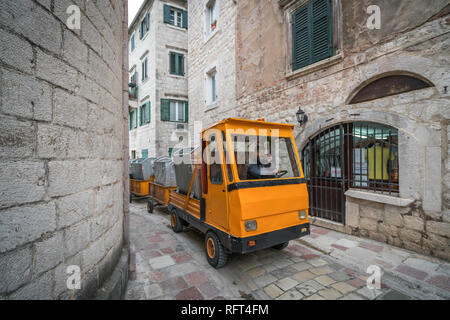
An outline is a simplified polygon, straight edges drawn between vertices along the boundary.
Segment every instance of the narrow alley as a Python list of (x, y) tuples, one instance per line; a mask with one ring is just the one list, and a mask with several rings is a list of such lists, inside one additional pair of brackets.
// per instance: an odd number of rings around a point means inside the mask
[[(128, 284), (126, 299), (156, 299), (173, 300), (231, 299), (256, 300), (274, 299), (297, 300), (326, 300), (342, 299), (353, 300), (380, 299), (384, 300), (423, 299), (450, 299), (450, 264), (371, 240), (352, 237), (364, 241), (358, 244), (351, 236), (313, 226), (311, 236), (294, 241), (283, 251), (268, 249), (245, 255), (232, 254), (225, 268), (217, 269), (212, 268), (205, 259), (203, 240), (203, 234), (186, 227), (183, 233), (175, 234), (170, 227), (170, 214), (165, 208), (157, 207), (152, 215), (147, 213), (145, 202), (130, 204), (131, 218), (132, 255), (132, 264), (135, 264), (135, 272)], [(377, 263), (383, 269), (389, 270), (381, 276), (381, 290), (369, 290), (366, 285), (368, 274), (360, 267), (365, 265), (368, 260), (370, 264)], [(383, 259), (392, 262), (398, 260), (398, 266), (388, 265)]]

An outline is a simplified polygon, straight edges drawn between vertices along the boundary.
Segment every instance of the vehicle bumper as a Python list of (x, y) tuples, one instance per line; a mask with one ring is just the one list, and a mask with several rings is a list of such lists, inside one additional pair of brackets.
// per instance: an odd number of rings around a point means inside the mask
[[(295, 239), (305, 236), (310, 234), (310, 226), (309, 222), (304, 224), (298, 225), (253, 236), (243, 238), (231, 237), (229, 244), (229, 250), (234, 253), (248, 253), (267, 248)], [(249, 241), (255, 241), (255, 245), (249, 247)]]

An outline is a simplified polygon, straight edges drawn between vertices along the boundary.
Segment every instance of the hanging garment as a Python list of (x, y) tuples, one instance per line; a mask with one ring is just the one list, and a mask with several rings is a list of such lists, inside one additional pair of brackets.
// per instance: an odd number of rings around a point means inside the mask
[(393, 160), (396, 158), (392, 152), (389, 152), (389, 148), (385, 147), (377, 146), (369, 148), (366, 152), (366, 159), (368, 166), (369, 179), (384, 180), (389, 180), (389, 174), (387, 166), (389, 160)]

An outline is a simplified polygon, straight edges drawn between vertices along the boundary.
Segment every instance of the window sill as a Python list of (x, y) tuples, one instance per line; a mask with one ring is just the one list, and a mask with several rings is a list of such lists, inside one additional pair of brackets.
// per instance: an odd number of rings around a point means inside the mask
[(146, 32), (142, 38), (142, 39), (139, 40), (143, 42), (144, 40), (145, 42), (145, 40), (149, 34), (150, 32), (149, 33), (150, 30)]
[(218, 105), (217, 102), (215, 102), (213, 103), (207, 104), (205, 110), (205, 112), (216, 109), (217, 107), (218, 109)]
[(187, 31), (187, 28), (181, 27), (176, 26), (172, 24), (166, 23), (167, 26), (172, 29), (182, 31)]
[(292, 80), (305, 75), (312, 73), (316, 71), (336, 64), (342, 61), (343, 59), (343, 53), (339, 53), (329, 58), (328, 58), (307, 66), (294, 71), (288, 71), (286, 74), (286, 79), (288, 80)]
[(168, 76), (172, 78), (179, 79), (186, 79), (186, 76), (184, 75), (170, 74), (169, 72)]
[(350, 189), (345, 192), (345, 196), (354, 198), (359, 199), (371, 201), (390, 205), (400, 207), (407, 207), (412, 204), (416, 200), (412, 199), (402, 198), (393, 196), (364, 191), (359, 190), (355, 189)]
[(206, 34), (205, 32), (204, 45), (205, 45), (217, 34), (219, 33), (219, 28), (216, 28), (212, 33)]
[(186, 124), (189, 122), (183, 121), (179, 121), (165, 120), (161, 120), (161, 122), (177, 123), (178, 124)]

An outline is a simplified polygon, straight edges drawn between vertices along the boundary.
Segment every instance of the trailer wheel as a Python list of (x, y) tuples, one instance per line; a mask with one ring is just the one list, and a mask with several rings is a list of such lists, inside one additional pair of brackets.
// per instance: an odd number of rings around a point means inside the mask
[(226, 252), (219, 239), (215, 233), (211, 231), (208, 231), (205, 237), (205, 251), (207, 260), (209, 264), (215, 268), (219, 268), (223, 267), (226, 263), (228, 257)]
[(284, 249), (288, 246), (289, 242), (290, 241), (286, 242), (273, 246), (272, 248), (279, 250), (283, 250)]
[(153, 213), (154, 208), (154, 204), (153, 199), (152, 201), (151, 199), (147, 201), (147, 209), (148, 213)]
[(179, 233), (183, 231), (183, 224), (176, 210), (174, 209), (171, 214), (171, 225), (172, 229), (175, 233)]

